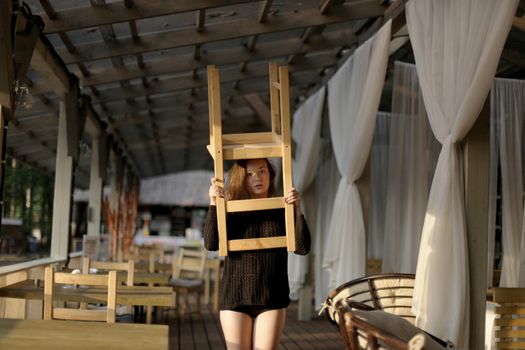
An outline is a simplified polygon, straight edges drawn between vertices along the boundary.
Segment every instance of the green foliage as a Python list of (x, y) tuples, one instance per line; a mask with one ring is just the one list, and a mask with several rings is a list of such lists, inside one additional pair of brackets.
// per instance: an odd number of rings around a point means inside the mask
[(21, 219), (23, 223), (23, 229), (25, 236), (30, 235), (33, 229), (40, 228), (42, 235), (42, 240), (49, 241), (51, 233), (52, 214), (53, 204), (53, 190), (54, 184), (51, 176), (33, 168), (29, 165), (8, 158), (6, 161), (6, 176), (4, 182), (3, 196), (4, 200), (3, 217), (7, 217)]

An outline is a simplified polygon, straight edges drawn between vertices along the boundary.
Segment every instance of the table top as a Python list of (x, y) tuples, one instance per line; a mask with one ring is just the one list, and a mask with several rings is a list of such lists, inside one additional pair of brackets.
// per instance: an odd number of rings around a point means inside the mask
[[(140, 305), (163, 306), (173, 306), (173, 291), (172, 287), (126, 286), (118, 286), (117, 291), (117, 304), (124, 305)], [(79, 287), (75, 288), (71, 287), (67, 288), (59, 286), (55, 288), (54, 292), (59, 300), (75, 301), (93, 303), (107, 302), (107, 289), (99, 287)], [(0, 297), (43, 300), (43, 286), (37, 285), (31, 280), (27, 280), (6, 287), (0, 288)]]
[(77, 350), (92, 349), (105, 349), (120, 350), (139, 349), (143, 350), (150, 349), (154, 350), (168, 349), (169, 334), (167, 325), (155, 325), (116, 323), (110, 324), (101, 322), (28, 320), (16, 319), (0, 319), (0, 349), (39, 349), (43, 350), (50, 349), (73, 349)]

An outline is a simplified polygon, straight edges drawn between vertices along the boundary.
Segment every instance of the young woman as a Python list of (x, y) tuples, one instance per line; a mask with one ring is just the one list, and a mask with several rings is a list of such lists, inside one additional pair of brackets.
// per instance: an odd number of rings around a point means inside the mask
[[(274, 249), (230, 252), (226, 258), (220, 288), (220, 319), (228, 350), (262, 349), (277, 349), (280, 337), (284, 329), (285, 311), (290, 302), (287, 269), (287, 252), (284, 247)], [(218, 250), (218, 238), (216, 208), (216, 197), (225, 197), (230, 200), (271, 197), (275, 193), (274, 186), (275, 171), (267, 159), (240, 160), (230, 169), (225, 192), (217, 186), (213, 177), (209, 191), (210, 205), (205, 226), (205, 247), (209, 250)], [(284, 209), (268, 210), (227, 214), (228, 239), (268, 237), (285, 235)], [(299, 206), (299, 194), (293, 187), (284, 197), (285, 203), (293, 203), (295, 208), (296, 244), (296, 253), (303, 255), (309, 253), (311, 240), (309, 231)]]

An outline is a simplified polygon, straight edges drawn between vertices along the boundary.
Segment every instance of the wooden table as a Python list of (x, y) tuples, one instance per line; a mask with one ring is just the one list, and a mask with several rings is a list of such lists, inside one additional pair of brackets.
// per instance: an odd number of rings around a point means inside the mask
[(116, 323), (111, 324), (99, 322), (65, 321), (54, 321), (11, 319), (0, 319), (0, 349), (11, 349), (28, 350), (39, 349), (43, 350), (66, 349), (85, 350), (98, 349), (127, 350), (132, 349), (168, 350), (169, 334), (167, 325), (152, 325)]
[[(127, 286), (118, 286), (117, 293), (117, 304), (126, 305), (165, 306), (174, 306), (173, 299), (173, 290), (171, 287)], [(59, 300), (63, 296), (63, 300), (93, 303), (103, 303), (107, 301), (107, 290), (96, 287), (83, 287), (73, 288), (57, 287), (54, 292)], [(28, 280), (5, 287), (0, 288), (0, 297), (27, 299), (43, 300), (43, 286), (36, 285), (33, 280)]]

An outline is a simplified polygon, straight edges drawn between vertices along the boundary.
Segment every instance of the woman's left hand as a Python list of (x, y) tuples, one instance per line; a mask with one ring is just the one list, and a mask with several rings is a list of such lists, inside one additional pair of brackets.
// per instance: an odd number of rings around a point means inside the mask
[(300, 197), (299, 193), (295, 188), (291, 188), (288, 193), (284, 196), (285, 203), (290, 204), (294, 204), (295, 207), (299, 207)]

